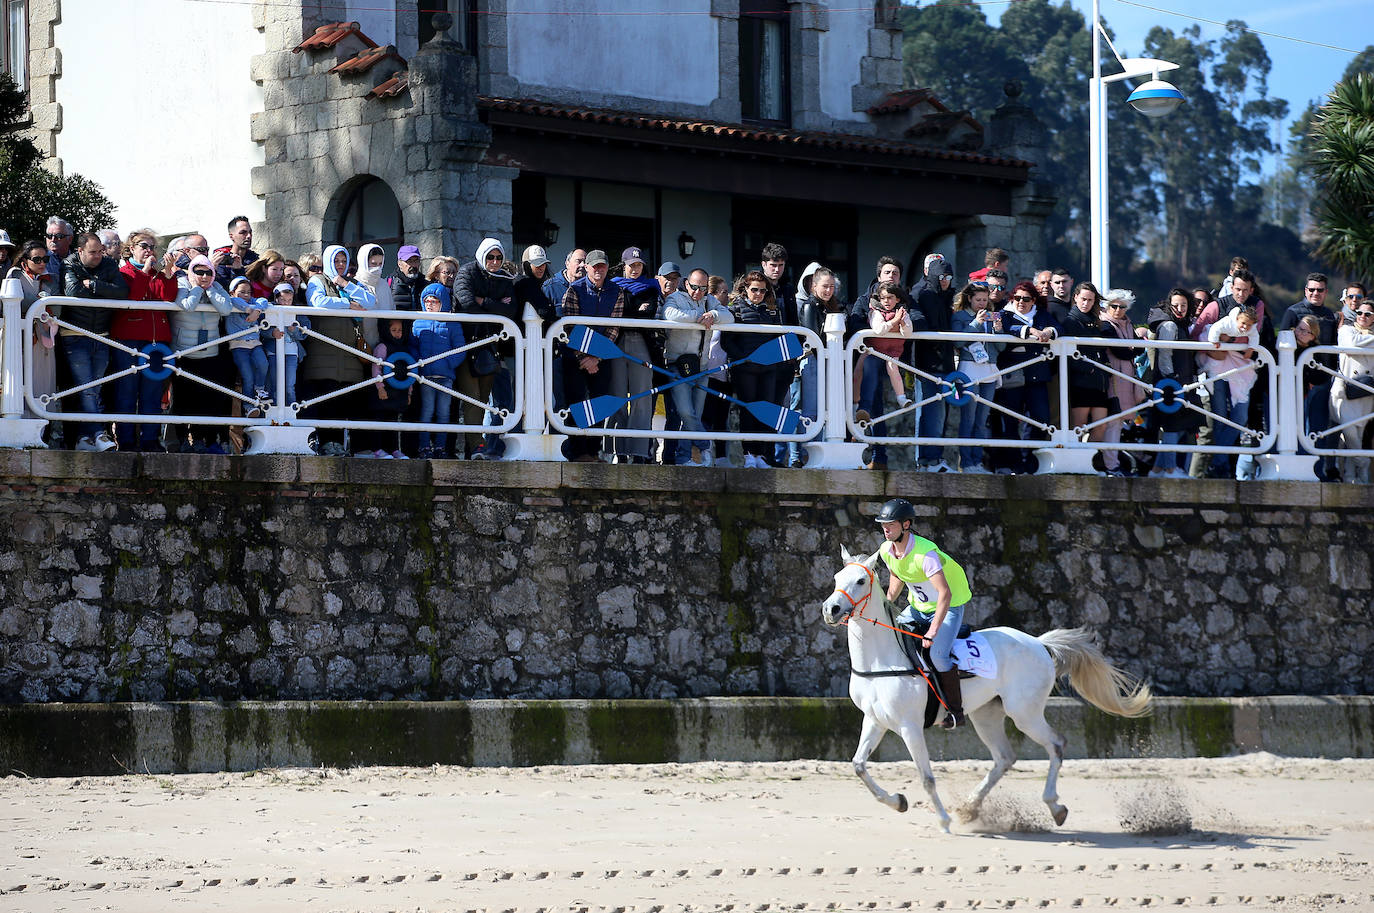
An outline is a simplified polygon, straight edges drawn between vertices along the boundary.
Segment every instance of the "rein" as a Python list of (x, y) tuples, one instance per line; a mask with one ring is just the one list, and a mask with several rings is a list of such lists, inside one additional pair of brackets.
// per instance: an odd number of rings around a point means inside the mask
[[(864, 611), (876, 588), (876, 572), (865, 564), (857, 562), (851, 562), (845, 566), (857, 566), (862, 568), (868, 576), (869, 586), (867, 594), (861, 599), (857, 600), (844, 590), (836, 588), (834, 592), (842, 595), (851, 602), (852, 609), (850, 616), (843, 623), (847, 626), (851, 619), (867, 622), (876, 626), (886, 628), (896, 633), (924, 640), (921, 636), (865, 615)], [(851, 674), (864, 678), (873, 678), (919, 676), (923, 678), (940, 704), (949, 710), (938, 690), (925, 670), (915, 667), (903, 670), (861, 671), (854, 668), (851, 663)]]

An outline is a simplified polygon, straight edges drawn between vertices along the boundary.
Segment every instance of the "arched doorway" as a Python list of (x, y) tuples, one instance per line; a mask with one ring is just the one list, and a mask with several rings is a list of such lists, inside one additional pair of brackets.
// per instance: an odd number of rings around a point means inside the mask
[(355, 253), (362, 244), (375, 243), (386, 249), (389, 263), (393, 260), (405, 235), (402, 214), (398, 201), (386, 182), (372, 175), (362, 175), (352, 179), (341, 187), (330, 209), (332, 227), (333, 243), (343, 244)]

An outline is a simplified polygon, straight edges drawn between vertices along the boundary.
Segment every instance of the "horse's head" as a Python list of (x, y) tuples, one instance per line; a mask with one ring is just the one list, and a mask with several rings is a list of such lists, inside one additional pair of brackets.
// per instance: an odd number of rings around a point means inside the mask
[(822, 619), (828, 625), (833, 626), (843, 623), (856, 613), (862, 615), (865, 606), (873, 596), (877, 587), (875, 568), (879, 558), (877, 551), (866, 558), (851, 556), (845, 548), (840, 555), (846, 564), (835, 576), (835, 589), (822, 605)]

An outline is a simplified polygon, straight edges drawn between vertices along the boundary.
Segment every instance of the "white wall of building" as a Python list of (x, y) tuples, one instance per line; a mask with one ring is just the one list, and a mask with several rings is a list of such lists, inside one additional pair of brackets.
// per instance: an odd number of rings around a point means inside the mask
[(597, 0), (593, 15), (584, 0), (508, 0), (507, 17), (510, 75), (526, 85), (561, 87), (584, 96), (588, 105), (595, 105), (598, 94), (623, 95), (706, 106), (718, 97), (717, 21), (710, 16), (710, 0), (661, 0), (649, 5), (640, 0)]
[[(664, 190), (662, 198), (661, 248), (664, 260), (672, 260), (682, 267), (684, 278), (690, 270), (698, 267), (707, 270), (708, 274), (717, 274), (732, 278), (732, 260), (731, 198), (725, 194), (699, 194)], [(684, 259), (680, 256), (677, 238), (684, 231), (695, 238), (697, 243), (692, 257)]]
[[(379, 3), (374, 0), (349, 0), (347, 14), (330, 21), (357, 21), (363, 34), (380, 46), (392, 45), (396, 44), (396, 12), (386, 4)], [(410, 6), (412, 16), (414, 7)]]
[[(119, 230), (146, 226), (163, 233), (203, 230), (212, 245), (227, 244), (226, 222), (234, 215), (243, 214), (261, 220), (264, 203), (250, 192), (250, 168), (263, 163), (262, 149), (250, 139), (250, 113), (262, 110), (262, 92), (248, 75), (252, 56), (263, 52), (262, 35), (252, 26), (250, 3), (189, 3), (184, 0), (144, 0), (135, 7), (87, 0), (67, 0), (54, 37), (62, 55), (62, 76), (57, 82), (57, 101), (62, 105), (62, 125), (56, 148), (66, 174), (79, 173), (101, 185), (116, 209)], [(148, 33), (139, 39), (134, 29), (146, 24)]]
[(873, 22), (872, 7), (864, 8), (864, 4), (841, 4), (846, 8), (831, 10), (828, 15), (829, 30), (820, 33), (821, 103), (823, 112), (839, 120), (864, 121), (866, 117), (855, 112), (851, 93), (852, 87), (860, 83), (860, 59), (868, 53), (868, 34)]

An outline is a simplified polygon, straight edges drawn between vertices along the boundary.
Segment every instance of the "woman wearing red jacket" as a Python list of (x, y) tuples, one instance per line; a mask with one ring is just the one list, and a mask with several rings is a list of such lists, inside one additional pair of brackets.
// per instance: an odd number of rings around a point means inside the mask
[[(130, 301), (173, 301), (177, 287), (175, 260), (169, 256), (158, 258), (156, 234), (147, 228), (130, 232), (125, 248), (125, 257), (120, 269), (130, 289)], [(138, 364), (146, 365), (143, 370), (119, 378), (115, 383), (115, 412), (121, 414), (160, 415), (167, 378), (152, 380), (147, 374), (160, 366), (160, 359), (154, 357), (151, 362), (117, 348), (111, 353), (111, 367), (116, 374)], [(111, 338), (132, 350), (140, 351), (152, 344), (168, 345), (172, 338), (168, 310), (120, 309), (112, 317)], [(117, 422), (118, 449), (125, 451), (161, 452), (165, 449), (159, 442), (159, 423)]]

